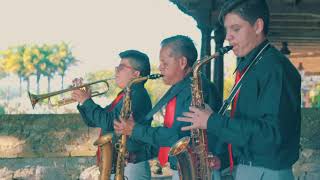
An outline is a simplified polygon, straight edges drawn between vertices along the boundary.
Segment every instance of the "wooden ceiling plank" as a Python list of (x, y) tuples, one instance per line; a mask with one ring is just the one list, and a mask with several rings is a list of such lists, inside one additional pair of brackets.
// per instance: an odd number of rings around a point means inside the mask
[(281, 30), (285, 31), (292, 30), (320, 30), (320, 26), (286, 26), (285, 24), (283, 25), (270, 25), (270, 30)]
[(318, 14), (314, 13), (304, 13), (302, 12), (298, 13), (290, 12), (292, 13), (284, 12), (278, 12), (280, 13), (272, 12), (274, 13), (270, 13), (271, 19), (274, 16), (282, 16), (286, 17), (291, 16), (305, 16), (313, 18), (320, 18), (320, 15), (318, 11)]
[(270, 23), (275, 22), (288, 22), (303, 23), (319, 23), (320, 21), (320, 19), (292, 19), (286, 18), (282, 19), (272, 18), (274, 19), (270, 19)]

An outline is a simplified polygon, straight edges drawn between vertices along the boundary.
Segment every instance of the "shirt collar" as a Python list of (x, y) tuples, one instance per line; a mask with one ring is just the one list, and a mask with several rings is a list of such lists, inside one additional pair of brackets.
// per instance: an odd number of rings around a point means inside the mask
[(171, 92), (172, 90), (180, 87), (181, 86), (182, 86), (187, 83), (190, 83), (191, 79), (192, 72), (191, 74), (191, 72), (189, 73), (181, 80), (180, 81), (173, 85), (172, 86), (170, 89)]
[[(135, 83), (131, 85), (130, 89), (132, 90), (141, 89), (139, 88), (144, 88), (144, 84), (146, 83), (142, 82), (137, 82), (139, 83)], [(118, 94), (118, 95), (126, 91), (125, 90), (126, 86), (125, 88), (121, 90)]]
[(238, 62), (237, 69), (236, 67), (235, 72), (238, 71), (242, 72), (253, 60), (254, 58), (267, 43), (269, 43), (269, 41), (267, 39), (265, 40), (252, 50), (245, 56), (243, 57), (239, 57), (237, 58)]

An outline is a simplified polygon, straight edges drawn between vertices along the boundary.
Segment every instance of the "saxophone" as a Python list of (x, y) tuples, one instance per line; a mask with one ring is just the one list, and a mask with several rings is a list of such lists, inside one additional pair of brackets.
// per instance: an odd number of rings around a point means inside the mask
[[(113, 133), (109, 133), (100, 137), (94, 144), (101, 146), (102, 158), (100, 169), (100, 180), (109, 180), (113, 168), (115, 175), (114, 180), (124, 180), (125, 178), (124, 173), (124, 169), (128, 155), (126, 144), (128, 136), (124, 135), (121, 135), (115, 139), (117, 139), (113, 147), (112, 141)], [(131, 85), (144, 81), (148, 79), (157, 79), (163, 76), (160, 74), (152, 74), (147, 76), (135, 78), (128, 83), (124, 90), (125, 95), (124, 96), (123, 105), (120, 112), (120, 118), (125, 120), (129, 118), (131, 114)], [(114, 167), (112, 167), (113, 158), (115, 160)]]
[(114, 153), (112, 142), (113, 137), (113, 133), (108, 133), (104, 135), (99, 137), (94, 143), (95, 146), (100, 146), (101, 150), (101, 158), (102, 156), (99, 166), (100, 175), (99, 178), (101, 180), (110, 180), (110, 178), (112, 171), (112, 165), (113, 151)]
[[(205, 132), (205, 130), (199, 129), (192, 129), (190, 137), (184, 137), (174, 144), (169, 152), (170, 156), (176, 156), (178, 161), (180, 174), (180, 179), (185, 180), (212, 180), (212, 172), (211, 161), (213, 161), (213, 156), (208, 150)], [(205, 107), (202, 90), (200, 70), (201, 66), (209, 62), (213, 59), (226, 53), (232, 49), (232, 46), (228, 46), (220, 49), (213, 55), (196, 61), (192, 68), (192, 81), (191, 88), (192, 98), (191, 105), (204, 110)]]

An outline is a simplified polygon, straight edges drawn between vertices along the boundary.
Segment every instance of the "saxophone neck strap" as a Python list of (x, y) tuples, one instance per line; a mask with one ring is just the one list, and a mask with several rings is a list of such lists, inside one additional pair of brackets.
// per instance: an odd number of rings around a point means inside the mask
[(220, 114), (224, 115), (227, 109), (228, 109), (232, 102), (235, 97), (235, 96), (240, 89), (242, 85), (243, 81), (243, 78), (251, 68), (259, 62), (262, 58), (263, 53), (270, 45), (270, 43), (267, 43), (258, 53), (251, 62), (245, 70), (243, 74), (240, 78), (238, 82), (235, 85), (231, 91), (230, 95), (229, 96), (224, 102), (222, 106), (218, 112), (218, 114)]

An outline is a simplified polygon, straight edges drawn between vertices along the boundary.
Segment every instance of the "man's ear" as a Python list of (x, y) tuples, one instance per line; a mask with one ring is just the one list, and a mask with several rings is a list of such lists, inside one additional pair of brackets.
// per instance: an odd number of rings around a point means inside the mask
[(140, 75), (140, 71), (134, 71), (133, 75), (135, 76), (133, 77), (139, 77)]
[(254, 26), (256, 35), (257, 34), (259, 34), (263, 32), (264, 26), (264, 21), (260, 18), (258, 18), (255, 23)]
[(182, 70), (186, 68), (187, 66), (187, 61), (186, 57), (183, 56), (179, 58), (179, 64)]

